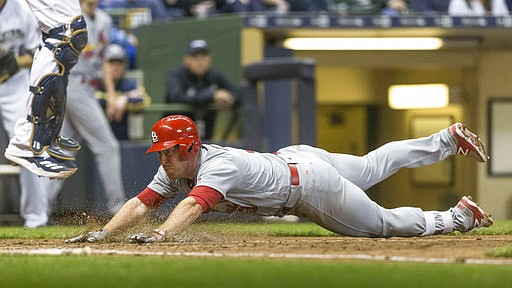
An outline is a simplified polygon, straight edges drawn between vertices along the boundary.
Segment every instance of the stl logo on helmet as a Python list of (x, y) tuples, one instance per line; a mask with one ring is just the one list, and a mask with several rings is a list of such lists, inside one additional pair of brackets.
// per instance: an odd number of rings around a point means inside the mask
[(157, 133), (154, 131), (151, 132), (152, 141), (153, 143), (157, 143), (159, 141)]

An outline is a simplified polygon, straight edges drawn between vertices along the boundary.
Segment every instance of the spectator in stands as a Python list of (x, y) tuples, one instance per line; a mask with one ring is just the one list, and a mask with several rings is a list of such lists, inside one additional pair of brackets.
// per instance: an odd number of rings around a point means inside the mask
[(260, 0), (263, 4), (263, 10), (266, 11), (274, 12), (278, 14), (284, 14), (290, 11), (290, 5), (287, 0)]
[(461, 16), (482, 16), (486, 15), (501, 16), (509, 15), (510, 13), (505, 0), (451, 0), (448, 8), (448, 12), (450, 15)]
[(226, 0), (162, 0), (168, 9), (169, 13), (177, 17), (186, 16), (193, 16), (201, 18), (220, 13), (234, 13), (249, 12), (272, 11), (281, 14), (289, 12), (307, 12), (328, 11), (331, 0), (236, 0), (232, 1)]
[(385, 0), (331, 0), (334, 2), (334, 6), (338, 7), (343, 6), (346, 11), (342, 12), (351, 15), (359, 15), (363, 14), (364, 15), (379, 14), (381, 11)]
[(175, 17), (192, 16), (202, 18), (212, 15), (222, 13), (230, 13), (253, 12), (263, 11), (267, 10), (267, 6), (274, 7), (279, 11), (286, 12), (288, 11), (288, 3), (284, 0), (206, 0), (162, 0), (167, 8), (169, 14)]
[[(140, 112), (150, 104), (150, 99), (143, 86), (139, 86), (135, 79), (126, 78), (125, 72), (127, 59), (127, 55), (122, 46), (115, 44), (110, 44), (106, 49), (104, 59), (104, 69), (110, 69), (109, 75), (113, 78), (114, 87), (117, 95), (115, 103), (118, 108), (113, 116), (109, 120), (112, 131), (118, 140), (129, 140), (128, 131), (128, 112)], [(108, 97), (103, 80), (99, 86), (96, 95), (103, 109), (106, 109), (107, 96)]]
[(173, 111), (172, 115), (179, 112), (193, 118), (198, 124), (199, 133), (206, 139), (212, 139), (214, 127), (217, 111), (210, 109), (211, 104), (216, 104), (217, 108), (222, 109), (231, 109), (237, 102), (238, 97), (235, 93), (235, 86), (232, 85), (223, 74), (211, 68), (212, 58), (210, 53), (210, 49), (206, 41), (198, 39), (191, 41), (187, 47), (186, 53), (183, 59), (183, 65), (169, 72), (166, 81), (166, 99), (168, 103), (183, 103), (192, 105), (194, 107), (193, 112), (181, 111)]
[(190, 1), (186, 1), (187, 12), (187, 16), (194, 16), (200, 18), (204, 18), (210, 15), (215, 14), (216, 8), (217, 10), (217, 5), (216, 1), (210, 0), (194, 0)]
[(403, 0), (380, 0), (382, 7), (381, 14), (391, 16), (397, 16), (404, 15), (409, 13), (409, 10), (407, 1)]
[(137, 36), (132, 32), (128, 30), (121, 29), (117, 27), (112, 27), (110, 35), (110, 39), (111, 43), (113, 43), (121, 45), (127, 54), (127, 70), (136, 69), (136, 60), (138, 41), (139, 43)]
[[(332, 0), (255, 0), (257, 1), (251, 0), (254, 2), (260, 2), (256, 6), (255, 4), (251, 7), (258, 7), (258, 10), (254, 8), (248, 11), (276, 11), (276, 13), (283, 14), (289, 12), (313, 12), (328, 11), (331, 4)], [(261, 10), (259, 7), (263, 7)]]
[(167, 10), (161, 0), (101, 0), (100, 3), (99, 8), (109, 10), (107, 9), (122, 8), (128, 9), (131, 8), (149, 8), (151, 12), (151, 18), (154, 20), (163, 20), (172, 18), (167, 12)]
[(289, 11), (294, 12), (311, 12), (328, 11), (329, 5), (328, 0), (287, 0), (290, 6)]
[(451, 1), (452, 0), (409, 0), (409, 6), (411, 11), (415, 13), (424, 14), (444, 14), (448, 12), (448, 7)]

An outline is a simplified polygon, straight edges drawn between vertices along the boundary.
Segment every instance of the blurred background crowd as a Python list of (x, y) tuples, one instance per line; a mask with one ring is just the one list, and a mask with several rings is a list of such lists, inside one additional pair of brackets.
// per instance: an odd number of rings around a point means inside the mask
[[(171, 21), (189, 17), (202, 18), (229, 13), (275, 13), (279, 14), (294, 13), (333, 13), (341, 15), (385, 15), (389, 16), (434, 15), (469, 16), (483, 16), (487, 15), (498, 16), (510, 15), (512, 8), (512, 0), (99, 0), (98, 7), (112, 14), (117, 10), (142, 8), (150, 12), (146, 19), (140, 20), (144, 24), (150, 22)], [(133, 33), (119, 28), (119, 22), (112, 28), (111, 42), (121, 44), (127, 51), (129, 59), (129, 69), (135, 69), (135, 56), (137, 40)]]
[(115, 8), (133, 8), (138, 7), (151, 8), (152, 19), (173, 19), (192, 16), (201, 17), (209, 15), (226, 13), (259, 12), (286, 13), (291, 12), (331, 12), (353, 14), (376, 14), (395, 15), (421, 13), (482, 14), (488, 13), (504, 15), (509, 13), (510, 0), (101, 0), (100, 8), (108, 9)]

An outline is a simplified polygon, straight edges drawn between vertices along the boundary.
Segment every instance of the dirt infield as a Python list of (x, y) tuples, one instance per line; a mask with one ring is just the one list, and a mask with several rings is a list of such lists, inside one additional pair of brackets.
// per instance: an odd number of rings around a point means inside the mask
[[(424, 259), (431, 258), (445, 259), (445, 262), (456, 261), (463, 261), (467, 259), (492, 259), (484, 255), (486, 251), (492, 248), (512, 245), (512, 235), (494, 236), (463, 235), (457, 236), (437, 236), (418, 238), (402, 238), (374, 239), (343, 237), (281, 237), (267, 236), (263, 237), (251, 236), (238, 236), (234, 237), (203, 234), (188, 234), (172, 242), (143, 245), (126, 243), (123, 238), (108, 242), (91, 244), (85, 243), (65, 244), (63, 239), (16, 239), (0, 240), (0, 248), (3, 252), (10, 251), (19, 251), (43, 249), (73, 249), (89, 247), (95, 250), (104, 250), (127, 251), (134, 254), (160, 253), (160, 252), (172, 254), (191, 252), (190, 255), (202, 256), (209, 253), (228, 256), (243, 253), (247, 255), (278, 255), (286, 254), (295, 255), (295, 258), (306, 255), (330, 255), (334, 258), (339, 258), (343, 255), (366, 255), (370, 257), (393, 257), (420, 258)], [(504, 260), (504, 264), (512, 264), (512, 260)]]

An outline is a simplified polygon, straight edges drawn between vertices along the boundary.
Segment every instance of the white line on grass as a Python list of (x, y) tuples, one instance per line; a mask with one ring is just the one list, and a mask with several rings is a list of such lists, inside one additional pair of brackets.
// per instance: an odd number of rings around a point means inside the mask
[(397, 256), (385, 256), (361, 254), (309, 254), (287, 253), (264, 253), (246, 252), (232, 253), (210, 252), (162, 252), (140, 251), (134, 251), (105, 249), (94, 249), (87, 246), (83, 248), (58, 248), (36, 249), (0, 249), (0, 255), (121, 255), (144, 256), (164, 256), (205, 257), (229, 257), (252, 258), (278, 258), (301, 259), (318, 259), (331, 260), (335, 259), (352, 260), (386, 261), (399, 262), (445, 263), (487, 264), (494, 265), (502, 265), (507, 264), (512, 265), (512, 259), (468, 259), (415, 257)]

